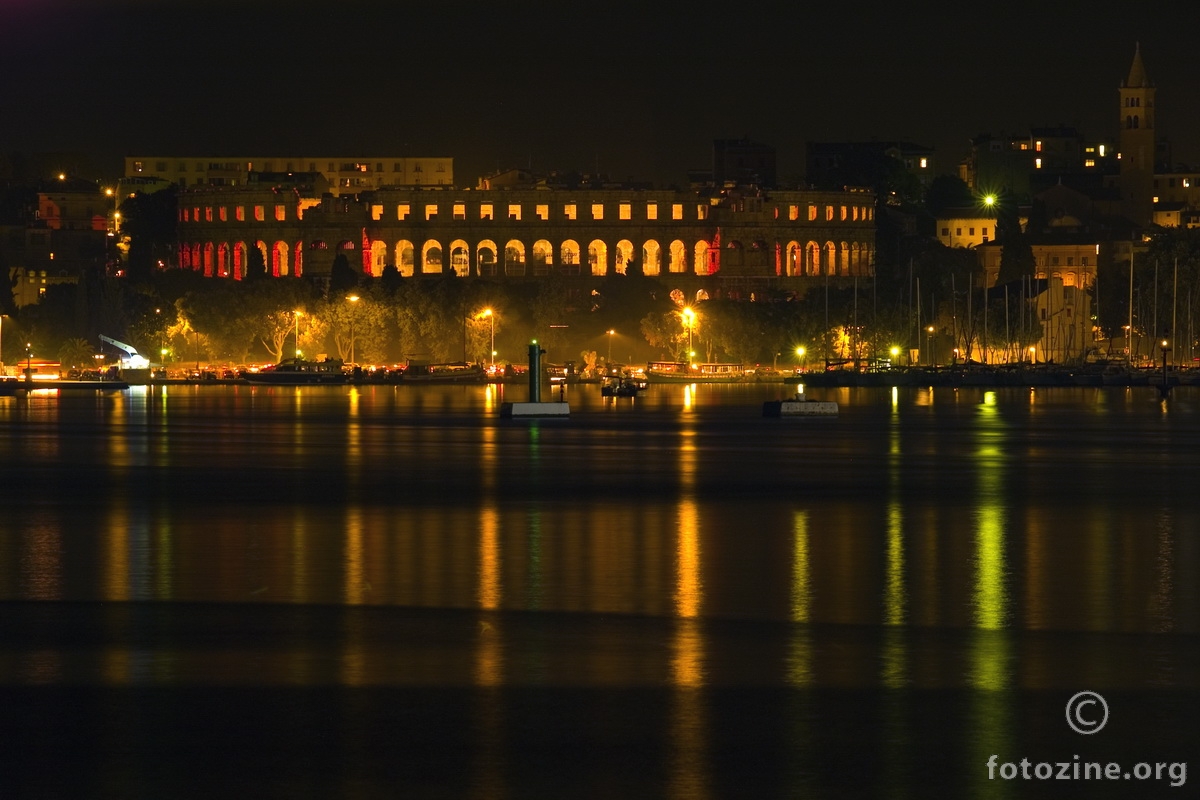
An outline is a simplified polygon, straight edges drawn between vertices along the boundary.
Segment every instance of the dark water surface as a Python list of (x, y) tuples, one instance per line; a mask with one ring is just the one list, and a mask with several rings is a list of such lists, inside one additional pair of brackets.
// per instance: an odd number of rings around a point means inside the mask
[[(763, 419), (762, 401), (784, 397), (783, 386), (655, 386), (639, 399), (601, 399), (597, 386), (570, 388), (571, 419), (524, 423), (498, 419), (501, 392), (524, 401), (524, 387), (164, 387), (98, 396), (0, 398), (0, 797), (432, 797), (458, 798), (1195, 797), (1200, 776), (1200, 389), (1179, 388), (1165, 404), (1153, 389), (818, 389), (809, 396), (841, 403), (836, 420)], [(1104, 730), (1083, 736), (1067, 727), (1066, 702), (1083, 689), (1100, 693), (1110, 709)], [(1120, 764), (1116, 779), (1038, 780), (1037, 763)], [(1029, 778), (1002, 779), (1000, 766), (1029, 758)]]

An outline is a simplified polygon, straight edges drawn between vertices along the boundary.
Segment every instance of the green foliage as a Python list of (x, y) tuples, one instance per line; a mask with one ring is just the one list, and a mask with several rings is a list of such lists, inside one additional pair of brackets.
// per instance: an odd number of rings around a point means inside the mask
[(91, 369), (95, 367), (95, 361), (94, 357), (96, 350), (85, 338), (72, 338), (67, 340), (58, 348), (57, 357), (63, 369)]

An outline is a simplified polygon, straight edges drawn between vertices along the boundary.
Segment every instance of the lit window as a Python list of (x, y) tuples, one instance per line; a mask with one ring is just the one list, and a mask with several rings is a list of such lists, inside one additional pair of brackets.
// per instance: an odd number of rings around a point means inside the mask
[(397, 207), (397, 219), (400, 221), (406, 220), (411, 212), (410, 205), (408, 204), (399, 204)]
[(646, 216), (647, 220), (657, 220), (658, 216), (657, 213), (658, 207), (657, 203), (648, 203), (646, 209)]
[(521, 204), (508, 204), (508, 217), (510, 220), (519, 221), (521, 220)]
[(1035, 142), (1035, 151), (1038, 152), (1042, 152), (1042, 143), (1040, 140)]
[(371, 220), (378, 221), (382, 219), (383, 211), (383, 204), (374, 204), (370, 206), (371, 212)]
[(235, 217), (237, 221), (241, 222), (245, 222), (245, 210), (244, 206), (238, 206), (235, 210)]
[(1152, 198), (1152, 202), (1156, 204), (1158, 203), (1160, 199), (1157, 195)]
[(1102, 144), (1100, 144), (1098, 150), (1099, 154), (1101, 157), (1105, 156), (1105, 152), (1106, 146)]
[(275, 221), (286, 221), (286, 209), (285, 205), (279, 204), (275, 206)]
[(577, 219), (577, 205), (572, 203), (564, 205), (563, 213), (565, 218), (572, 221)]
[(1042, 167), (1042, 159), (1040, 158), (1036, 158), (1035, 161), (1035, 168), (1037, 169), (1041, 169)]
[(840, 206), (840, 220), (845, 221), (848, 217), (848, 211), (847, 206)]
[(799, 207), (796, 205), (789, 205), (789, 220), (795, 221), (799, 219)]
[(228, 221), (227, 211), (227, 207), (223, 206), (219, 208), (218, 215), (221, 222), (224, 222)]
[(631, 220), (631, 204), (627, 203), (619, 203), (619, 220)]
[(1185, 188), (1189, 188), (1191, 185), (1191, 179), (1186, 177), (1182, 179), (1182, 186)]
[(817, 218), (817, 206), (813, 205), (809, 205), (808, 210), (808, 221), (815, 221)]
[(256, 205), (254, 208), (254, 214), (255, 220), (260, 222), (265, 220), (265, 211), (264, 206), (260, 205)]
[(494, 220), (494, 215), (493, 204), (489, 203), (484, 203), (480, 205), (480, 219)]
[(928, 166), (928, 159), (923, 156), (920, 160), (920, 168), (925, 170)]
[(672, 220), (683, 220), (683, 204), (672, 204)]
[(825, 213), (825, 221), (832, 221), (834, 216), (834, 211), (832, 206), (826, 206)]
[(438, 204), (426, 204), (424, 209), (425, 213), (425, 221), (435, 220), (438, 215)]
[(708, 218), (708, 211), (709, 207), (706, 205), (698, 205), (697, 208), (697, 219), (704, 220)]
[(593, 220), (602, 220), (604, 217), (604, 206), (600, 203), (594, 203), (591, 207), (591, 211)]
[(465, 220), (466, 216), (465, 211), (465, 203), (455, 203), (453, 206), (453, 220)]
[(1086, 168), (1091, 168), (1095, 166), (1095, 162), (1094, 159), (1085, 159), (1084, 164)]
[(535, 206), (535, 215), (541, 220), (546, 222), (549, 218), (549, 207), (545, 204), (539, 204)]

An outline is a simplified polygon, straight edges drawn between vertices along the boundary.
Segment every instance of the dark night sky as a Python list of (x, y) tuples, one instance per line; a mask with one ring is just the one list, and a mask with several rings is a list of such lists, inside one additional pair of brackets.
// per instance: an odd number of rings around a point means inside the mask
[(971, 137), (982, 132), (1027, 132), (1030, 125), (1075, 125), (1091, 138), (1116, 136), (1116, 88), (1127, 73), (1137, 40), (1158, 94), (1160, 134), (1172, 139), (1177, 161), (1200, 162), (1200, 62), (1195, 57), (1200, 10), (1191, 2), (1009, 3), (728, 3), (719, 11), (710, 3), (408, 2), (401, 0), (240, 0), (0, 0), (0, 152), (84, 151), (114, 171), (124, 154), (239, 155), (451, 155), (460, 185), (498, 167), (601, 170), (611, 175), (683, 183), (688, 169), (708, 166), (712, 139), (747, 136), (778, 148), (780, 177), (802, 176), (805, 141), (903, 139), (935, 146), (942, 169), (952, 171)]

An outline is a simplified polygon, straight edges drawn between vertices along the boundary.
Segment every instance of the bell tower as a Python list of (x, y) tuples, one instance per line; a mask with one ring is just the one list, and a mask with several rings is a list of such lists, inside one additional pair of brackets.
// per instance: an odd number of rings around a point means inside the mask
[(1128, 77), (1119, 88), (1120, 105), (1119, 164), (1119, 183), (1123, 207), (1130, 220), (1140, 225), (1149, 225), (1153, 215), (1153, 183), (1155, 164), (1155, 88), (1148, 79), (1140, 52), (1140, 43), (1135, 46), (1135, 52)]

